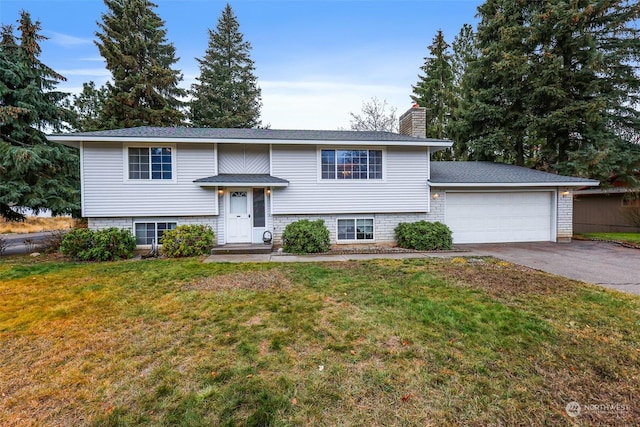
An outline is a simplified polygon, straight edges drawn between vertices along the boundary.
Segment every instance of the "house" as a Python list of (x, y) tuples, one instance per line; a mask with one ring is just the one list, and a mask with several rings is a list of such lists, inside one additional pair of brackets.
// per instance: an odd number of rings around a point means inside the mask
[(573, 225), (575, 233), (614, 232), (640, 232), (640, 227), (630, 221), (629, 214), (634, 210), (640, 213), (640, 200), (638, 196), (640, 189), (614, 185), (608, 188), (595, 188), (589, 187), (577, 189), (574, 193), (574, 210)]
[(424, 220), (445, 222), (452, 230), (455, 243), (566, 240), (572, 237), (572, 188), (598, 184), (594, 181), (549, 174), (518, 167), (490, 163), (430, 162), (430, 153), (452, 146), (450, 141), (425, 138), (425, 108), (414, 107), (400, 117), (400, 134), (381, 132), (279, 130), (263, 129), (212, 129), (144, 127), (92, 132), (50, 135), (49, 140), (80, 148), (82, 212), (88, 219), (90, 228), (120, 227), (132, 230), (139, 245), (148, 245), (159, 239), (164, 231), (181, 224), (208, 224), (215, 230), (218, 244), (262, 242), (266, 231), (272, 233), (275, 245), (279, 244), (285, 225), (300, 219), (323, 219), (329, 230), (332, 244), (393, 244), (395, 237), (394, 230), (398, 223)]

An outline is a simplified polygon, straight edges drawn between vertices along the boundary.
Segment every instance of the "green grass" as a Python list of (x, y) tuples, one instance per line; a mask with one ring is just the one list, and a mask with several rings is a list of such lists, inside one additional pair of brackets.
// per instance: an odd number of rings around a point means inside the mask
[[(384, 260), (363, 262), (280, 264), (202, 264), (196, 259), (131, 261), (86, 264), (16, 257), (0, 260), (0, 425), (178, 426), (411, 425), (555, 425), (632, 425), (640, 415), (640, 408), (636, 401), (640, 388), (640, 299), (492, 260)], [(619, 405), (617, 412), (588, 412), (570, 419), (563, 410), (571, 400), (585, 405), (600, 404)]]
[(632, 243), (630, 244), (640, 245), (640, 233), (583, 233), (579, 235), (586, 238), (591, 239), (610, 241)]

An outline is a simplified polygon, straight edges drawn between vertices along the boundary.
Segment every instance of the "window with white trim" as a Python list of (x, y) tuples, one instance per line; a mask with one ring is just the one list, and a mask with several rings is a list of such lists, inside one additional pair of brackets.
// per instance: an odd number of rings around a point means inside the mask
[(348, 219), (337, 219), (337, 241), (374, 241), (374, 220), (371, 218), (350, 218)]
[(162, 237), (165, 231), (175, 229), (177, 224), (174, 222), (141, 222), (139, 223), (135, 223), (135, 229), (136, 245), (151, 245), (154, 241), (158, 244), (162, 244)]
[(129, 167), (128, 178), (131, 180), (173, 180), (173, 149), (170, 147), (128, 147), (128, 169)]
[(344, 179), (377, 179), (381, 180), (383, 178), (382, 159), (382, 150), (365, 149), (357, 150), (321, 149), (321, 176), (323, 180)]

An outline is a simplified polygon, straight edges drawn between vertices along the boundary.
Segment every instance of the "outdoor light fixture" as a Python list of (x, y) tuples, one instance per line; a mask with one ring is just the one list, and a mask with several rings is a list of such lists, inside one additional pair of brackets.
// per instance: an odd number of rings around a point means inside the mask
[(433, 199), (436, 199), (440, 197), (438, 193), (434, 193), (432, 196)]
[(218, 188), (218, 193), (221, 197), (224, 193), (224, 190), (220, 188), (219, 190)]
[(267, 188), (269, 189), (266, 189), (266, 194), (269, 195), (271, 194), (271, 189)]
[(571, 193), (568, 191), (564, 191), (560, 194), (562, 194), (562, 197), (566, 197)]

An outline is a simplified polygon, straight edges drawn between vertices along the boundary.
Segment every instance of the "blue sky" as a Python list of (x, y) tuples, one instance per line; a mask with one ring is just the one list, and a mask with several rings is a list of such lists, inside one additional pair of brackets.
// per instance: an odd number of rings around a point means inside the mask
[[(353, 1), (331, 0), (238, 0), (229, 2), (240, 22), (240, 30), (251, 44), (259, 85), (262, 89), (262, 121), (275, 129), (333, 129), (349, 127), (349, 112), (359, 112), (363, 102), (373, 97), (387, 100), (400, 114), (410, 107), (411, 86), (416, 83), (429, 46), (438, 29), (442, 29), (450, 43), (465, 22), (475, 25), (477, 8), (482, 0), (367, 0)], [(14, 24), (22, 8), (29, 11), (33, 18), (41, 20), (42, 34), (50, 38), (42, 46), (42, 60), (69, 79), (58, 88), (77, 93), (84, 82), (93, 81), (100, 85), (110, 78), (94, 41), (97, 24), (106, 8), (101, 0), (0, 0), (0, 23)], [(188, 88), (199, 73), (195, 57), (203, 57), (208, 41), (207, 28), (214, 29), (226, 1), (210, 0), (157, 0), (156, 12), (165, 20), (168, 40), (175, 45), (180, 60), (177, 66), (185, 76), (181, 86)]]

